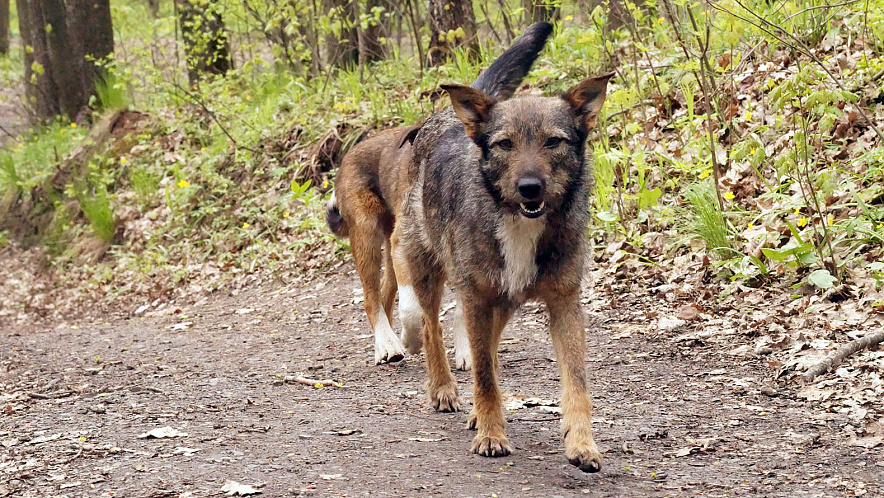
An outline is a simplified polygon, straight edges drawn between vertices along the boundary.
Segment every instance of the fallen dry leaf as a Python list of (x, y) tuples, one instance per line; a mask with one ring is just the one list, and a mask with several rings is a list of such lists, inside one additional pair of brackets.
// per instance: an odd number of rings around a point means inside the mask
[(163, 438), (182, 437), (186, 437), (189, 435), (187, 433), (181, 432), (171, 427), (168, 426), (160, 428), (154, 429), (146, 433), (136, 436), (140, 439), (149, 438)]
[(695, 319), (702, 313), (702, 309), (697, 305), (692, 303), (681, 307), (678, 311), (677, 316), (678, 319), (688, 321)]
[(870, 437), (856, 438), (851, 438), (847, 443), (852, 446), (862, 447), (867, 449), (871, 449), (876, 447), (884, 442), (884, 437), (878, 436), (868, 436)]
[(244, 496), (263, 493), (261, 491), (253, 487), (253, 486), (241, 484), (235, 481), (229, 480), (224, 483), (221, 489), (226, 495), (231, 496), (237, 495)]

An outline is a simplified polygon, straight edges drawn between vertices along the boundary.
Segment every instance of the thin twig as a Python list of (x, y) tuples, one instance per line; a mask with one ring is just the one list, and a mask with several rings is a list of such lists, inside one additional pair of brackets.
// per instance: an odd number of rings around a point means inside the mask
[(14, 139), (18, 138), (15, 136), (5, 128), (2, 126), (0, 126), (0, 132), (1, 130), (4, 134), (13, 139)]
[(322, 380), (306, 378), (301, 376), (287, 376), (284, 378), (285, 382), (292, 382), (301, 384), (309, 386), (315, 386), (320, 385), (324, 387), (335, 386), (336, 384), (333, 380), (329, 379), (324, 379)]
[(851, 355), (857, 352), (884, 342), (884, 331), (878, 331), (878, 332), (852, 341), (839, 348), (836, 352), (830, 355), (821, 362), (808, 369), (802, 376), (804, 383), (811, 383), (815, 378), (827, 372), (838, 365)]

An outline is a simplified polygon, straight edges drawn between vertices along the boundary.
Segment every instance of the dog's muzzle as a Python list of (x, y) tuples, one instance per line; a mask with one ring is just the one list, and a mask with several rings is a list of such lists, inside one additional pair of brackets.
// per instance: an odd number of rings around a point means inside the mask
[(545, 185), (543, 179), (532, 176), (528, 176), (519, 179), (516, 186), (519, 195), (525, 200), (519, 204), (521, 214), (528, 218), (536, 218), (542, 215), (545, 209), (545, 203), (542, 199), (545, 189)]

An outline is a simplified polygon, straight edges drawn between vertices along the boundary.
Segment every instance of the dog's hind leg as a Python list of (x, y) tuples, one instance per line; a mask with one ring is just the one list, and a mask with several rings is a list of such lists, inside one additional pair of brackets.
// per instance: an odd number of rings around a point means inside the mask
[(498, 385), (498, 370), (497, 351), (503, 329), (512, 314), (512, 308), (483, 303), (481, 297), (465, 295), (461, 301), (472, 352), (472, 366), (475, 385), (474, 392), (474, 407), (469, 417), (469, 427), (477, 429), (478, 433), (473, 440), (471, 451), (484, 456), (495, 457), (505, 456), (511, 453), (512, 449), (505, 434), (505, 420), (502, 410), (502, 399)]
[(371, 217), (367, 217), (350, 226), (350, 234), (352, 253), (363, 285), (364, 295), (364, 306), (375, 337), (375, 363), (393, 362), (401, 360), (406, 354), (400, 340), (391, 327), (389, 316), (382, 303), (380, 288), (382, 255), (381, 250), (383, 239), (376, 229), (376, 222), (373, 227)]
[(565, 442), (565, 454), (571, 464), (586, 472), (598, 472), (601, 468), (602, 457), (592, 437), (591, 420), (592, 405), (587, 386), (585, 360), (585, 336), (583, 311), (579, 303), (579, 292), (574, 292), (568, 295), (555, 295), (545, 300), (550, 314), (550, 331), (557, 357), (563, 393), (561, 405), (563, 413), (562, 426)]
[(404, 347), (412, 354), (419, 354), (423, 345), (423, 324), (421, 307), (413, 287), (409, 270), (404, 255), (399, 253), (398, 234), (395, 230), (390, 240), (392, 247), (393, 261), (392, 266), (395, 270), (395, 277), (398, 285), (399, 301), (399, 317), (403, 328), (401, 341)]
[(463, 305), (458, 297), (455, 304), (453, 327), (453, 334), (455, 354), (455, 364), (456, 368), (466, 371), (471, 369), (472, 363), (472, 358), (468, 334), (466, 328), (463, 312)]
[(384, 267), (381, 290), (381, 302), (391, 325), (393, 321), (393, 308), (397, 291), (397, 279), (393, 262), (391, 240), (387, 238), (384, 248)]

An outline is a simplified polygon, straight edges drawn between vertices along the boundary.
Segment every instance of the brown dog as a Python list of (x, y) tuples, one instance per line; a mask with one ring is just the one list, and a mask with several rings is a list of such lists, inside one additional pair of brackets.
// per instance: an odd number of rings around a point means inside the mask
[[(327, 208), (327, 222), (335, 235), (350, 238), (352, 251), (364, 292), (364, 307), (375, 335), (375, 363), (399, 361), (404, 357), (406, 347), (413, 354), (420, 353), (421, 343), (412, 339), (414, 335), (418, 337), (421, 325), (419, 314), (415, 324), (413, 317), (400, 315), (405, 330), (418, 329), (417, 335), (404, 333), (401, 342), (391, 327), (393, 305), (397, 291), (397, 282), (391, 259), (390, 237), (395, 223), (397, 206), (401, 206), (404, 171), (410, 162), (412, 151), (411, 141), (420, 126), (411, 126), (385, 130), (358, 144), (345, 156), (337, 175), (336, 186)], [(384, 250), (386, 272), (381, 281), (382, 246)]]
[(567, 460), (585, 472), (598, 472), (602, 461), (591, 432), (591, 403), (586, 383), (584, 314), (579, 301), (585, 252), (588, 205), (586, 142), (604, 102), (610, 74), (585, 80), (557, 98), (529, 96), (502, 101), (487, 94), (481, 86), (442, 85), (451, 97), (453, 108), (431, 116), (414, 138), (414, 162), (406, 170), (410, 186), (393, 233), (395, 271), (406, 268), (422, 312), (429, 379), (427, 385), (430, 401), (438, 411), (458, 411), (460, 406), (456, 382), (446, 360), (438, 316), (442, 291), (447, 279), (460, 297), (472, 354), (475, 390), (469, 425), (478, 430), (471, 451), (486, 456), (503, 456), (510, 453), (498, 384), (497, 350), (503, 329), (515, 310), (527, 300), (543, 300), (550, 314), (550, 332), (558, 360), (562, 387), (562, 424)]
[[(403, 357), (406, 349), (413, 354), (419, 353), (423, 345), (422, 314), (407, 266), (395, 266), (392, 260), (393, 246), (392, 233), (402, 207), (404, 193), (413, 184), (412, 159), (412, 142), (420, 127), (412, 126), (382, 131), (371, 138), (356, 145), (345, 157), (337, 175), (336, 189), (327, 206), (327, 221), (333, 233), (341, 237), (350, 236), (353, 256), (364, 288), (364, 306), (375, 337), (375, 363), (397, 361)], [(501, 101), (512, 96), (531, 67), (552, 31), (549, 23), (535, 23), (474, 82), (473, 86)], [(456, 305), (454, 330), (456, 367), (466, 370), (470, 368), (471, 356), (460, 303)], [(392, 330), (392, 309), (398, 287), (399, 295), (399, 308), (403, 331), (401, 341)], [(382, 259), (386, 268), (382, 281), (381, 272)]]

